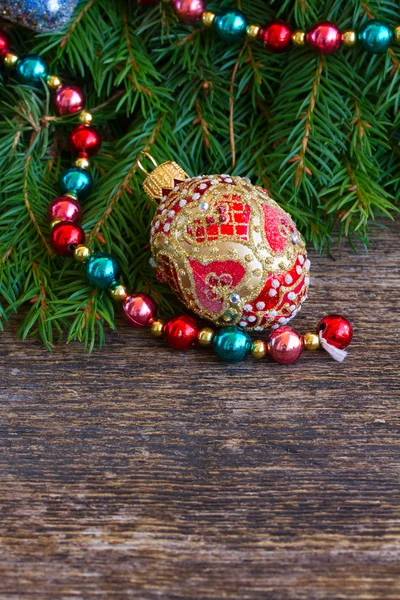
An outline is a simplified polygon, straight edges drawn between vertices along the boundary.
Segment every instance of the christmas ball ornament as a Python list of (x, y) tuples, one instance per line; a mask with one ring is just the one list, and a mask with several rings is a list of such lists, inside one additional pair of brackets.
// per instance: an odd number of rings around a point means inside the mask
[(307, 35), (307, 42), (312, 49), (323, 54), (330, 54), (339, 49), (342, 39), (341, 33), (337, 26), (328, 21), (318, 23), (311, 28)]
[(149, 196), (160, 203), (151, 227), (152, 263), (160, 280), (167, 282), (186, 307), (201, 317), (221, 326), (238, 325), (247, 330), (261, 331), (272, 326), (284, 325), (297, 314), (307, 296), (310, 264), (307, 257), (305, 245), (290, 216), (282, 210), (263, 188), (253, 186), (248, 179), (226, 175), (215, 175), (190, 178), (176, 163), (169, 162), (156, 168), (144, 181), (144, 189)]
[(70, 85), (64, 85), (57, 90), (54, 97), (54, 103), (57, 114), (61, 116), (69, 115), (81, 111), (85, 108), (86, 100), (84, 93), (79, 87)]
[(90, 193), (92, 186), (92, 178), (89, 172), (83, 169), (76, 167), (72, 167), (64, 170), (61, 174), (59, 180), (59, 189), (62, 194), (70, 194), (82, 200), (84, 200)]
[(394, 38), (394, 33), (392, 29), (382, 21), (376, 20), (370, 20), (359, 30), (358, 38), (360, 45), (363, 49), (371, 53), (383, 53), (387, 51)]
[(280, 20), (270, 22), (266, 25), (262, 33), (262, 37), (261, 38), (265, 49), (270, 52), (275, 53), (281, 53), (286, 51), (292, 46), (292, 37), (293, 31), (289, 24)]
[(198, 337), (199, 329), (196, 320), (192, 317), (185, 315), (180, 315), (170, 320), (165, 326), (164, 333), (167, 344), (174, 349), (184, 351), (188, 350), (196, 344)]
[(76, 247), (84, 243), (85, 239), (85, 234), (82, 228), (77, 224), (65, 222), (61, 222), (52, 229), (50, 237), (50, 242), (51, 246), (56, 253), (57, 254), (63, 256), (73, 255)]
[(121, 273), (120, 267), (117, 261), (110, 255), (98, 252), (90, 256), (84, 263), (86, 277), (89, 283), (95, 287), (102, 290), (111, 288), (116, 286)]
[(82, 153), (88, 156), (93, 156), (100, 150), (101, 144), (101, 138), (99, 133), (94, 127), (83, 125), (79, 125), (71, 131), (69, 138), (69, 148), (71, 152), (78, 154)]
[(202, 15), (205, 10), (205, 4), (204, 0), (173, 0), (172, 5), (175, 12), (180, 21), (186, 24), (193, 25), (197, 23), (201, 20)]
[(56, 30), (62, 27), (69, 21), (79, 0), (0, 0), (0, 13), (2, 17), (39, 32), (48, 32)]
[(80, 223), (82, 214), (80, 204), (72, 198), (68, 196), (63, 196), (55, 199), (50, 205), (48, 211), (48, 218), (50, 222), (57, 221)]
[(232, 42), (236, 41), (244, 36), (248, 25), (248, 21), (244, 13), (237, 9), (233, 9), (229, 10), (226, 10), (217, 15), (214, 21), (216, 31), (221, 39), (228, 42)]
[(235, 326), (229, 326), (218, 331), (215, 335), (213, 341), (214, 350), (219, 357), (226, 362), (233, 363), (239, 362), (245, 359), (248, 354), (252, 351), (252, 340), (249, 334), (245, 332), (242, 328)]
[(10, 49), (10, 41), (6, 33), (5, 32), (0, 30), (0, 57), (4, 57)]
[(282, 326), (270, 334), (268, 342), (268, 353), (275, 362), (282, 364), (291, 364), (299, 359), (304, 349), (304, 344), (302, 336), (295, 330), (288, 326)]
[(328, 315), (320, 321), (317, 327), (317, 334), (319, 335), (320, 339), (341, 350), (346, 349), (351, 343), (353, 335), (353, 328), (350, 322), (340, 315)]
[(138, 328), (149, 327), (156, 318), (157, 310), (155, 302), (148, 296), (142, 293), (138, 293), (128, 296), (123, 303), (123, 315), (126, 322), (133, 327)]
[(15, 68), (16, 76), (19, 81), (24, 84), (36, 84), (41, 82), (49, 75), (49, 68), (46, 62), (41, 57), (34, 55), (27, 55), (17, 61)]

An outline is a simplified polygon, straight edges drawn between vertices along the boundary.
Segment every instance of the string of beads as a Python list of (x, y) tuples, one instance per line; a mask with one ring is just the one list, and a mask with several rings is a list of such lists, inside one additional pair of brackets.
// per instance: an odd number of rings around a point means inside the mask
[[(180, 21), (185, 24), (194, 25), (202, 24), (205, 28), (213, 28), (221, 40), (229, 42), (234, 42), (246, 37), (252, 40), (260, 40), (266, 50), (273, 53), (282, 53), (288, 51), (294, 46), (306, 46), (315, 51), (325, 54), (331, 54), (343, 46), (351, 47), (358, 44), (363, 50), (372, 53), (385, 53), (394, 42), (400, 42), (400, 25), (393, 29), (387, 24), (380, 20), (370, 20), (361, 26), (358, 32), (352, 29), (341, 32), (339, 28), (331, 21), (322, 21), (315, 24), (307, 31), (297, 29), (284, 20), (273, 20), (263, 26), (249, 22), (244, 12), (236, 8), (226, 9), (216, 13), (207, 9), (205, 0), (172, 0), (172, 5), (175, 13)], [(138, 4), (147, 5), (156, 4), (159, 0), (138, 0)]]

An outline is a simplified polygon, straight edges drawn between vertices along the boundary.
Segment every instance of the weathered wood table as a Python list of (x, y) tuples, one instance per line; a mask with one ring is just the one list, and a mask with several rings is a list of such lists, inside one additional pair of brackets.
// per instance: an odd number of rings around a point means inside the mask
[(400, 224), (376, 231), (369, 254), (354, 255), (348, 247), (333, 247), (333, 258), (313, 256), (312, 294), (296, 324), (302, 332), (313, 326), (320, 315), (340, 311), (355, 322), (355, 340), (348, 360), (340, 366), (324, 354), (308, 354), (295, 366), (287, 367), (251, 360), (235, 366), (220, 364), (212, 354), (199, 350), (180, 355), (142, 333), (123, 327), (108, 336), (107, 349), (87, 357), (78, 346), (58, 348), (50, 355), (35, 341), (15, 341), (15, 324), (0, 336), (1, 425), (0, 486), (1, 537), (0, 554), (0, 599), (65, 600), (79, 599), (290, 600), (400, 600), (400, 393), (399, 370), (400, 298)]

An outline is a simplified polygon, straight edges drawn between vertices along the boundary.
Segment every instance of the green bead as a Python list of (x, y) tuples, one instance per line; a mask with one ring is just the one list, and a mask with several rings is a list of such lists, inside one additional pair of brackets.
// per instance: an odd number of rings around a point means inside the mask
[(252, 349), (252, 339), (244, 330), (237, 326), (230, 326), (220, 329), (215, 335), (213, 341), (214, 350), (219, 357), (226, 362), (231, 363), (239, 362), (245, 359)]
[(233, 9), (231, 10), (227, 10), (216, 16), (215, 23), (215, 27), (217, 32), (221, 39), (229, 42), (233, 42), (238, 40), (246, 34), (248, 23), (246, 16), (239, 10)]
[(108, 254), (102, 253), (99, 252), (89, 257), (85, 262), (85, 271), (86, 277), (90, 284), (99, 289), (108, 289), (114, 287), (117, 283), (121, 273), (121, 270), (119, 265), (115, 258)]
[(358, 38), (360, 45), (363, 49), (371, 53), (383, 53), (387, 51), (394, 39), (394, 33), (392, 29), (382, 21), (375, 20), (371, 20), (364, 25), (359, 31)]
[(15, 67), (17, 79), (22, 83), (27, 84), (36, 84), (47, 78), (49, 74), (49, 68), (46, 62), (40, 57), (36, 55), (28, 55), (18, 60)]
[(71, 167), (73, 168), (66, 169), (61, 173), (59, 181), (59, 189), (62, 194), (71, 194), (82, 200), (86, 198), (90, 192), (92, 187), (92, 178), (89, 172), (77, 167)]

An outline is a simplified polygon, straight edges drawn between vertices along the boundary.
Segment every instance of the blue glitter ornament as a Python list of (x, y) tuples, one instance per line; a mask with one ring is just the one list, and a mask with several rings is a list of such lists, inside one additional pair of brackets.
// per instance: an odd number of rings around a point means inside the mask
[(39, 32), (48, 32), (56, 30), (64, 26), (71, 19), (73, 11), (77, 5), (79, 0), (0, 0), (0, 13), (2, 17)]

